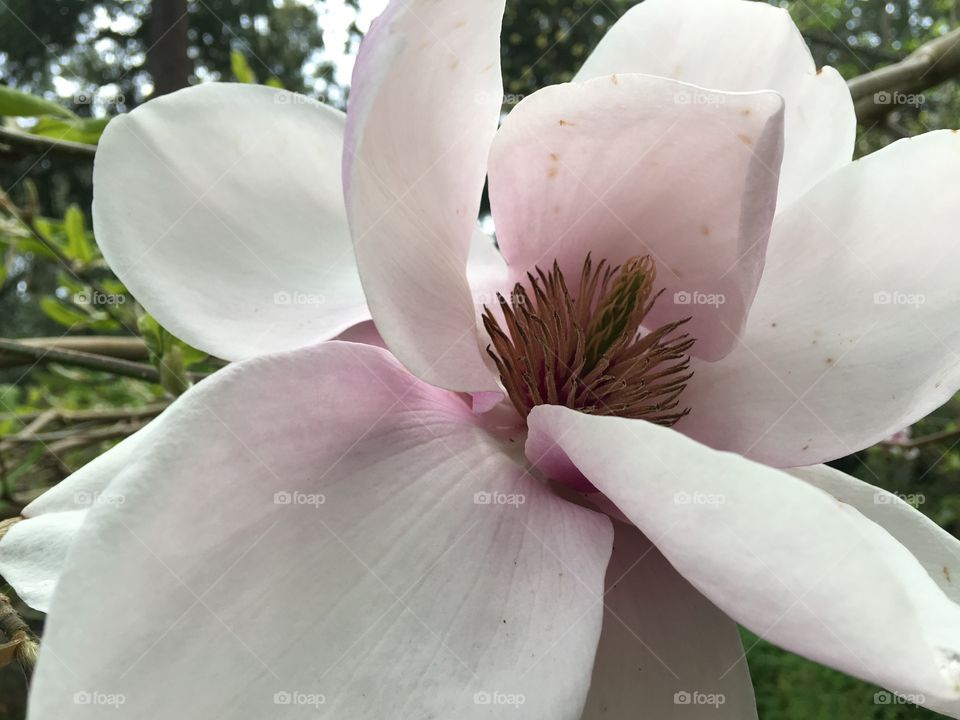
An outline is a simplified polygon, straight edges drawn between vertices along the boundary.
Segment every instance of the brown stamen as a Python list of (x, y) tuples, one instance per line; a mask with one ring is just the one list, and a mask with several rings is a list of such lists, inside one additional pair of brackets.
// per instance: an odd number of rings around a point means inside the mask
[(483, 320), (493, 346), (486, 349), (493, 359), (513, 405), (524, 419), (537, 404), (563, 405), (586, 413), (643, 419), (660, 425), (673, 425), (689, 412), (689, 408), (677, 410), (680, 395), (691, 377), (688, 351), (695, 341), (686, 334), (673, 335), (689, 318), (674, 322), (644, 334), (640, 326), (662, 292), (654, 294), (655, 265), (649, 256), (632, 258), (616, 268), (601, 260), (595, 268), (588, 254), (575, 296), (571, 294), (556, 261), (548, 274), (538, 267), (528, 275), (529, 290), (518, 282), (509, 300), (498, 294), (505, 329), (485, 306)]

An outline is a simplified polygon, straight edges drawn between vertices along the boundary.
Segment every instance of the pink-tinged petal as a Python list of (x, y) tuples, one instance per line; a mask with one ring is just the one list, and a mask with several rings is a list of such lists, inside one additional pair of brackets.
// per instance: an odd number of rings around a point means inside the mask
[[(140, 718), (278, 718), (487, 717), (522, 701), (523, 717), (576, 720), (583, 705), (601, 624), (603, 579), (613, 540), (609, 519), (560, 499), (530, 474), (518, 449), (480, 429), (461, 397), (417, 381), (386, 352), (369, 346), (330, 341), (315, 348), (238, 363), (215, 375), (155, 421), (149, 452), (137, 454), (109, 487), (125, 501), (112, 509), (94, 505), (71, 551), (50, 612), (32, 695), (33, 720), (102, 717), (106, 698), (122, 698), (124, 716)], [(105, 699), (101, 703), (76, 704), (78, 692)]]
[(508, 117), (495, 140), (490, 161), (490, 196), (500, 248), (516, 281), (537, 266), (547, 271), (556, 259), (567, 278), (578, 279), (587, 254), (617, 264), (633, 256), (649, 254), (657, 260), (657, 285), (666, 290), (648, 319), (652, 326), (692, 316), (688, 329), (697, 340), (692, 353), (715, 360), (729, 351), (744, 323), (759, 280), (776, 199), (777, 174), (782, 148), (782, 100), (774, 93), (731, 94), (708, 91), (673, 81), (638, 75), (624, 75), (549, 87), (524, 99)]
[(948, 597), (960, 604), (960, 541), (942, 528), (917, 509), (916, 505), (922, 504), (925, 498), (921, 495), (901, 496), (869, 484), (826, 465), (793, 468), (787, 472), (823, 490), (842, 502), (855, 508), (866, 517), (884, 528), (911, 552)]
[(305, 346), (332, 337), (356, 323), (369, 318), (350, 242), (339, 169), (345, 120), (343, 113), (295, 93), (259, 86), (235, 84), (204, 84), (157, 99), (111, 121), (99, 144), (94, 167), (93, 223), (97, 241), (112, 269), (148, 311), (177, 336), (214, 355), (233, 360)]
[(467, 268), (467, 276), (473, 295), (474, 305), (482, 312), (483, 305), (497, 307), (496, 293), (504, 288), (509, 279), (509, 270), (505, 260), (491, 238), (477, 228), (472, 238)]
[(376, 327), (372, 321), (366, 321), (353, 326), (342, 333), (335, 339), (343, 341), (370, 345), (383, 348), (385, 349), (385, 344)]
[(371, 312), (388, 347), (415, 375), (435, 385), (458, 391), (496, 391), (496, 383), (480, 344), (475, 310), (465, 270), (477, 219), (490, 144), (496, 130), (502, 98), (499, 58), (499, 34), (505, 0), (487, 0), (465, 3), (439, 3), (434, 0), (393, 0), (372, 26), (361, 46), (353, 78), (343, 162), (348, 214), (358, 265)]
[[(490, 237), (477, 229), (473, 237), (466, 271), (475, 303), (479, 312), (484, 304), (489, 304), (495, 297), (495, 293), (505, 285), (507, 273), (506, 264)], [(373, 345), (386, 349), (386, 345), (373, 322), (368, 320), (345, 330), (336, 339), (351, 342)], [(491, 399), (487, 404), (491, 406), (502, 399), (503, 395), (499, 392), (478, 393)]]
[(824, 177), (853, 158), (856, 122), (852, 99), (843, 79), (832, 67), (817, 69), (805, 42), (787, 11), (761, 2), (735, 0), (648, 0), (633, 7), (611, 28), (575, 78), (576, 82), (617, 73), (643, 73), (677, 79), (705, 87), (729, 91), (775, 90), (785, 97), (785, 148), (780, 176), (779, 207), (785, 207)]
[(950, 180), (960, 172), (960, 134), (943, 130), (898, 142), (841, 169), (784, 212), (778, 213), (771, 236), (764, 273), (745, 332), (734, 352), (718, 364), (694, 363), (695, 375), (683, 398), (693, 411), (677, 428), (714, 448), (731, 450), (775, 466), (788, 467), (813, 464), (852, 453), (877, 442), (930, 413), (960, 389), (960, 326), (957, 322), (960, 245), (956, 242), (955, 214), (960, 202), (960, 186)]
[(583, 720), (636, 717), (640, 708), (644, 716), (661, 720), (747, 720), (758, 717), (748, 667), (741, 661), (743, 649), (736, 624), (693, 588), (635, 527), (615, 522), (614, 550), (607, 572), (604, 623)]
[(590, 416), (557, 406), (539, 406), (529, 416), (528, 456), (557, 455), (581, 472), (644, 532), (679, 573), (730, 617), (766, 639), (809, 658), (898, 692), (924, 696), (927, 702), (954, 703), (960, 699), (960, 607), (949, 599), (908, 548), (881, 526), (825, 492), (782, 471), (703, 446), (672, 429), (630, 419)]

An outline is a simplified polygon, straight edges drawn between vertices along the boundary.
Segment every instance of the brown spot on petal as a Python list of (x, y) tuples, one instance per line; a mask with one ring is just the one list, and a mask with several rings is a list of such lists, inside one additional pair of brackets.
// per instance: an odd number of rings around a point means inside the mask
[(550, 153), (550, 159), (554, 162), (559, 162), (560, 158), (559, 154), (555, 153)]
[(563, 119), (559, 119), (559, 124), (561, 127), (568, 126), (575, 126), (575, 124), (570, 122)]
[(951, 575), (949, 570), (945, 565), (943, 568), (943, 573), (944, 577), (948, 583), (952, 583)]
[(619, 80), (618, 75), (614, 74), (610, 76), (611, 81), (613, 85), (619, 85)]
[(550, 167), (547, 172), (547, 179), (555, 179), (559, 173), (559, 169), (556, 167)]
[(832, 366), (835, 362), (833, 358), (829, 357), (825, 359), (825, 364), (829, 366)]
[(455, 70), (460, 64), (460, 59), (457, 57), (453, 57), (450, 62), (449, 66), (450, 70)]
[(743, 109), (742, 109), (740, 114), (744, 116), (748, 116), (752, 114), (752, 109), (748, 107)]
[(737, 136), (745, 145), (749, 146), (753, 146), (753, 139), (749, 135), (742, 133), (738, 133)]
[(706, 225), (701, 225), (700, 230), (701, 234), (705, 237), (710, 235), (710, 228)]
[(823, 71), (823, 67), (821, 67), (817, 69), (816, 73), (817, 75), (821, 75)]

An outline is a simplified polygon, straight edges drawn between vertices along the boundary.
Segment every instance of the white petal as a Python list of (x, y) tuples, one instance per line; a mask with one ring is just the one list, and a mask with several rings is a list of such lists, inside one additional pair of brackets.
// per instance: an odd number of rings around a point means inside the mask
[(94, 169), (94, 227), (97, 240), (112, 269), (149, 312), (174, 334), (213, 355), (233, 360), (300, 347), (331, 337), (368, 317), (349, 238), (340, 175), (344, 114), (300, 95), (261, 86), (234, 84), (203, 84), (152, 101), (110, 122), (99, 144)]
[(665, 291), (647, 320), (654, 327), (693, 316), (685, 330), (697, 339), (693, 354), (715, 360), (729, 352), (743, 326), (760, 277), (776, 200), (777, 178), (782, 150), (783, 101), (774, 93), (727, 94), (644, 75), (618, 75), (583, 83), (551, 86), (528, 97), (513, 110), (496, 136), (490, 159), (490, 198), (500, 247), (517, 282), (536, 266), (548, 271), (556, 259), (569, 284), (578, 282), (587, 255), (617, 265), (634, 256), (651, 255), (657, 262), (657, 288)]
[(737, 626), (677, 573), (658, 550), (636, 528), (615, 521), (614, 551), (607, 571), (604, 624), (583, 720), (634, 717), (641, 708), (644, 716), (661, 720), (708, 718), (715, 720), (746, 720), (757, 717), (753, 689), (746, 664), (739, 662), (743, 652)]
[[(902, 497), (862, 481), (828, 466), (821, 465), (790, 469), (789, 473), (829, 493), (843, 503), (853, 506), (866, 517), (884, 528), (911, 552), (948, 597), (960, 604), (960, 541), (931, 520)], [(923, 496), (911, 498), (922, 503)]]
[(360, 272), (373, 318), (388, 347), (414, 374), (436, 385), (459, 391), (492, 391), (498, 388), (479, 342), (475, 309), (465, 271), (471, 240), (477, 221), (490, 144), (498, 123), (503, 88), (499, 70), (499, 34), (505, 0), (487, 0), (463, 3), (439, 3), (434, 0), (393, 0), (371, 27), (361, 46), (353, 76), (344, 159), (344, 179), (349, 219)]
[(47, 514), (15, 523), (0, 540), (0, 576), (14, 588), (21, 599), (33, 608), (44, 612), (48, 611), (52, 596), (74, 538), (86, 515), (85, 509)]
[(805, 42), (786, 10), (760, 2), (737, 0), (647, 0), (630, 9), (606, 35), (575, 78), (578, 82), (615, 73), (644, 73), (677, 79), (705, 87), (731, 91), (775, 90), (783, 95), (786, 103), (784, 157), (780, 177), (779, 207), (783, 208), (832, 171), (852, 160), (856, 123), (852, 99), (842, 77), (830, 66), (817, 71)]
[(136, 453), (143, 450), (152, 425), (148, 426), (99, 456), (29, 504), (23, 511), (24, 519), (13, 525), (0, 541), (0, 574), (15, 590), (20, 598), (34, 609), (47, 612), (69, 551), (90, 507), (97, 503), (114, 506), (121, 500), (109, 492), (109, 484), (132, 459)]
[(714, 448), (731, 450), (778, 467), (809, 465), (847, 455), (873, 444), (920, 419), (948, 400), (960, 387), (960, 325), (957, 321), (960, 251), (955, 228), (956, 207), (960, 206), (960, 185), (952, 181), (960, 172), (960, 133), (941, 131), (898, 142), (839, 170), (775, 219), (762, 280), (744, 333), (737, 348), (719, 363), (695, 363), (695, 374), (683, 398), (693, 411), (677, 428)]
[[(309, 350), (257, 359), (226, 368), (157, 420), (149, 452), (139, 454), (110, 486), (125, 501), (115, 508), (94, 507), (80, 532), (51, 608), (32, 695), (32, 718), (102, 718), (107, 698), (122, 698), (125, 717), (283, 718), (489, 717), (522, 700), (524, 718), (579, 718), (600, 631), (603, 577), (612, 538), (608, 519), (560, 499), (528, 474), (524, 461), (479, 427), (460, 397), (418, 382), (382, 349), (333, 341)], [(78, 693), (86, 693), (102, 703), (77, 704)]]
[(590, 416), (561, 407), (539, 406), (529, 415), (528, 457), (550, 459), (537, 464), (556, 470), (564, 462), (578, 469), (640, 528), (684, 577), (729, 616), (766, 639), (809, 658), (896, 691), (922, 695), (930, 702), (956, 703), (960, 698), (960, 608), (945, 595), (910, 551), (885, 530), (852, 507), (782, 471), (768, 468), (733, 454), (714, 451), (671, 429), (636, 420)]

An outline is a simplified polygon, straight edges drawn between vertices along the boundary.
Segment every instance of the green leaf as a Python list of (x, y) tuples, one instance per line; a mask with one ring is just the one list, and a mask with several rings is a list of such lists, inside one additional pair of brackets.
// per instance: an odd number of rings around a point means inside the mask
[(270, 77), (265, 81), (265, 85), (271, 87), (279, 89), (284, 89), (284, 85), (278, 78), (274, 77)]
[(108, 293), (116, 295), (124, 295), (128, 294), (125, 286), (120, 281), (108, 278), (101, 279), (101, 287)]
[(38, 217), (33, 220), (32, 226), (38, 237), (31, 236), (21, 239), (16, 245), (21, 252), (31, 252), (43, 257), (60, 261), (56, 251), (63, 249), (63, 243), (57, 236), (60, 225), (59, 221), (54, 222), (46, 218)]
[(230, 54), (231, 68), (237, 82), (250, 84), (257, 83), (257, 77), (244, 56), (240, 51), (233, 49)]
[(33, 226), (37, 233), (43, 238), (49, 242), (54, 243), (54, 228), (53, 223), (48, 219), (39, 217), (34, 219)]
[(64, 219), (64, 228), (67, 238), (66, 254), (72, 259), (77, 260), (85, 264), (93, 259), (94, 254), (92, 245), (84, 227), (85, 217), (83, 212), (76, 204), (71, 204), (67, 209)]
[(74, 275), (65, 271), (58, 271), (56, 276), (58, 284), (62, 286), (68, 290), (70, 294), (74, 296), (78, 295), (89, 294), (90, 290), (89, 286), (82, 282)]
[(159, 366), (160, 383), (164, 389), (174, 396), (179, 396), (189, 388), (190, 381), (187, 375), (184, 354), (180, 346), (175, 344), (171, 346), (163, 356)]
[(86, 118), (67, 121), (56, 118), (46, 117), (40, 119), (34, 127), (30, 129), (31, 134), (67, 141), (95, 145), (99, 140), (106, 126), (112, 118)]
[(34, 117), (50, 115), (68, 118), (78, 117), (66, 108), (40, 97), (19, 91), (7, 86), (0, 86), (0, 115), (16, 117)]
[(155, 319), (150, 314), (143, 314), (138, 320), (137, 325), (140, 333), (152, 357), (155, 359), (162, 357), (164, 351), (163, 344), (163, 330)]
[(31, 469), (44, 453), (46, 449), (43, 443), (38, 443), (30, 449), (22, 462), (8, 474), (5, 478), (6, 489), (9, 490), (13, 488), (18, 480), (22, 477)]
[(18, 252), (23, 253), (33, 253), (34, 255), (55, 261), (59, 261), (57, 254), (51, 250), (49, 246), (31, 236), (18, 239), (15, 244)]
[(80, 325), (85, 326), (90, 322), (92, 318), (77, 308), (64, 305), (51, 296), (41, 298), (39, 305), (42, 311), (51, 319), (65, 327), (71, 328)]
[(208, 354), (191, 346), (178, 338), (165, 329), (150, 315), (144, 314), (138, 320), (138, 328), (150, 352), (154, 364), (163, 372), (163, 365), (172, 351), (177, 350), (173, 357), (175, 362), (181, 364), (185, 369), (208, 358)]

